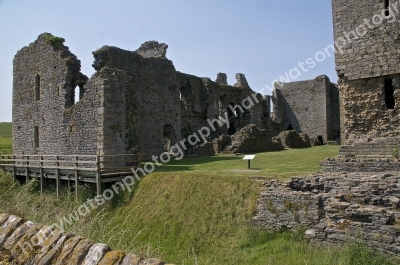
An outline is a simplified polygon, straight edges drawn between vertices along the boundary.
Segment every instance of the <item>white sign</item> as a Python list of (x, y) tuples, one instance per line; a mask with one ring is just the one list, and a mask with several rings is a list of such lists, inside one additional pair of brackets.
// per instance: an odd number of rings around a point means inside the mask
[(244, 155), (246, 156), (242, 159), (245, 160), (253, 160), (255, 157), (255, 155)]

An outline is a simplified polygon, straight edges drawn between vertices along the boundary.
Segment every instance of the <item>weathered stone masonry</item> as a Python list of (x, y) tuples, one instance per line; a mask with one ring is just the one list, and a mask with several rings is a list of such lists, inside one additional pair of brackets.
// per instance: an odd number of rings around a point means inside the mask
[(349, 139), (399, 136), (399, 109), (400, 95), (398, 90), (400, 83), (400, 66), (399, 62), (400, 50), (398, 19), (400, 7), (398, 1), (360, 1), (352, 0), (348, 1), (332, 0), (335, 41), (341, 49), (336, 54), (336, 68), (339, 78), (339, 86), (342, 97), (341, 113), (342, 117), (342, 126), (341, 130), (343, 143)]
[[(209, 126), (208, 119), (214, 120), (228, 111), (230, 120), (230, 129), (226, 125), (221, 128), (215, 123), (216, 131), (210, 136), (210, 140), (222, 134), (232, 135), (237, 131), (250, 124), (255, 124), (260, 128), (268, 128), (270, 119), (270, 98), (257, 94), (251, 90), (243, 74), (237, 74), (238, 83), (230, 87), (226, 82), (226, 75), (218, 74), (216, 83), (207, 78), (200, 78), (176, 71), (172, 62), (165, 58), (168, 45), (155, 42), (146, 42), (137, 51), (131, 52), (106, 45), (93, 53), (95, 59), (93, 66), (97, 72), (89, 79), (80, 72), (80, 62), (60, 41), (56, 44), (50, 40), (60, 39), (45, 32), (33, 43), (18, 52), (14, 60), (13, 118), (14, 129), (13, 140), (15, 154), (33, 155), (38, 154), (75, 154), (90, 155), (142, 153), (146, 154), (146, 158), (168, 151), (171, 146), (204, 126)], [(253, 104), (249, 110), (241, 107), (244, 99), (251, 99)], [(80, 100), (76, 103), (74, 99), (76, 87), (80, 88)]]
[(331, 83), (327, 76), (323, 75), (317, 77), (313, 80), (302, 81), (289, 83), (275, 83), (275, 89), (273, 92), (272, 99), (274, 107), (273, 117), (273, 121), (277, 124), (275, 129), (279, 132), (286, 130), (295, 130), (299, 133), (305, 133), (313, 140), (317, 137), (321, 137), (324, 144), (329, 140), (336, 141), (340, 141), (340, 125), (339, 102), (339, 92), (337, 86)]
[(165, 265), (165, 263), (156, 258), (148, 259), (142, 259), (141, 257), (131, 254), (126, 254), (121, 251), (114, 251), (108, 246), (104, 244), (96, 243), (88, 239), (65, 232), (62, 232), (50, 227), (23, 220), (17, 216), (0, 213), (0, 264), (26, 264), (39, 265), (62, 264), (105, 265)]
[[(334, 172), (332, 173), (323, 173), (304, 178), (294, 178), (286, 183), (272, 180), (263, 182), (263, 190), (257, 202), (257, 211), (252, 223), (257, 227), (269, 230), (304, 227), (308, 228), (305, 234), (313, 240), (323, 243), (334, 244), (343, 244), (356, 240), (360, 240), (366, 244), (380, 251), (400, 256), (400, 176), (398, 172), (365, 173), (361, 172)], [(371, 162), (365, 169), (381, 169), (387, 166), (384, 171), (390, 168), (398, 168), (398, 163), (392, 166), (388, 163)], [(344, 161), (337, 161), (337, 169)], [(332, 161), (328, 165), (332, 170)], [(342, 167), (345, 171), (348, 165)], [(354, 163), (363, 163), (361, 160)]]

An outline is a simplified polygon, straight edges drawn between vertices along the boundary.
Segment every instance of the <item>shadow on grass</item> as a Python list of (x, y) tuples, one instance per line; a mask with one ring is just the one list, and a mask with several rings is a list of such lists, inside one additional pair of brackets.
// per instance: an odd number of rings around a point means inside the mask
[[(220, 161), (235, 160), (240, 160), (243, 158), (240, 156), (209, 156), (211, 157), (206, 157), (188, 158), (184, 158), (180, 160), (172, 160), (168, 163), (164, 164), (167, 165), (194, 165), (208, 163)], [(144, 161), (144, 163), (154, 163), (154, 161)], [(160, 162), (160, 159), (157, 160)]]
[[(226, 161), (239, 160), (243, 159), (239, 156), (231, 156), (233, 157), (227, 156), (212, 156), (210, 157), (186, 158), (184, 158), (180, 160), (172, 160), (168, 163), (158, 166), (155, 167), (155, 172), (168, 172), (183, 171), (187, 171), (194, 170), (195, 165), (211, 163), (221, 161)], [(144, 163), (153, 163), (154, 165), (154, 162), (148, 161)]]

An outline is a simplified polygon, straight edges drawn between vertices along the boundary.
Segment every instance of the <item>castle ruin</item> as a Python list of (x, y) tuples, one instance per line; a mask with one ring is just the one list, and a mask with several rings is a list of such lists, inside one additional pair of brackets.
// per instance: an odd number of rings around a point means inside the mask
[[(208, 146), (206, 154), (211, 155), (220, 151), (229, 144), (229, 139), (221, 145), (221, 140), (229, 138), (247, 126), (254, 125), (261, 131), (257, 134), (270, 139), (286, 129), (293, 129), (300, 133), (306, 133), (314, 137), (321, 137), (322, 141), (334, 140), (338, 132), (336, 114), (334, 109), (338, 109), (338, 99), (334, 91), (335, 87), (325, 75), (314, 80), (287, 84), (277, 90), (274, 99), (274, 115), (271, 115), (271, 97), (255, 93), (249, 86), (244, 74), (236, 74), (237, 83), (232, 86), (228, 85), (226, 74), (218, 73), (216, 81), (179, 72), (175, 68), (172, 62), (166, 58), (167, 46), (154, 41), (146, 42), (137, 50), (132, 52), (115, 47), (105, 46), (93, 52), (95, 73), (90, 79), (80, 72), (80, 61), (63, 44), (64, 40), (47, 33), (40, 35), (36, 41), (18, 52), (14, 59), (13, 108), (13, 146), (15, 155), (84, 155), (145, 154), (145, 158), (171, 151), (172, 146), (181, 142), (195, 132), (208, 125), (214, 129), (204, 142), (214, 142), (214, 148)], [(223, 126), (219, 126), (219, 117), (225, 116), (230, 120)], [(185, 155), (190, 155), (190, 146), (186, 145)], [(79, 92), (79, 101), (75, 103), (75, 95)], [(257, 150), (268, 151), (268, 146)], [(272, 146), (276, 147), (276, 143), (269, 142)], [(326, 104), (319, 104), (322, 99)]]

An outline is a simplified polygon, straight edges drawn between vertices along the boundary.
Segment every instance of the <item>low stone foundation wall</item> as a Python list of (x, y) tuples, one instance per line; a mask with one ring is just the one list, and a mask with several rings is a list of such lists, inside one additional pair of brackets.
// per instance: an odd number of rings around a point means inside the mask
[(400, 171), (400, 161), (398, 160), (385, 158), (381, 159), (359, 159), (353, 158), (351, 159), (328, 159), (321, 162), (320, 165), (324, 167), (324, 171), (331, 172), (379, 172), (396, 171)]
[(384, 138), (362, 139), (358, 139), (354, 141), (351, 145), (345, 145), (341, 146), (339, 153), (339, 157), (355, 157), (359, 156), (363, 157), (368, 156), (380, 156), (390, 158), (392, 158), (394, 153), (395, 149), (398, 149), (398, 145), (399, 141), (398, 138), (392, 137), (386, 137)]
[(326, 173), (304, 178), (295, 178), (288, 182), (268, 181), (263, 182), (263, 190), (257, 202), (257, 211), (253, 219), (253, 225), (259, 228), (270, 230), (304, 227), (308, 229), (305, 235), (317, 242), (343, 244), (349, 240), (359, 239), (364, 241), (368, 245), (388, 254), (400, 255), (400, 172), (395, 172), (387, 173)]
[(64, 264), (75, 265), (164, 265), (165, 263), (157, 259), (150, 259), (144, 260), (137, 256), (130, 254), (126, 254), (121, 251), (114, 251), (106, 245), (93, 242), (90, 240), (68, 233), (55, 230), (50, 227), (28, 222), (16, 216), (0, 213), (0, 265), (16, 264), (37, 265)]

